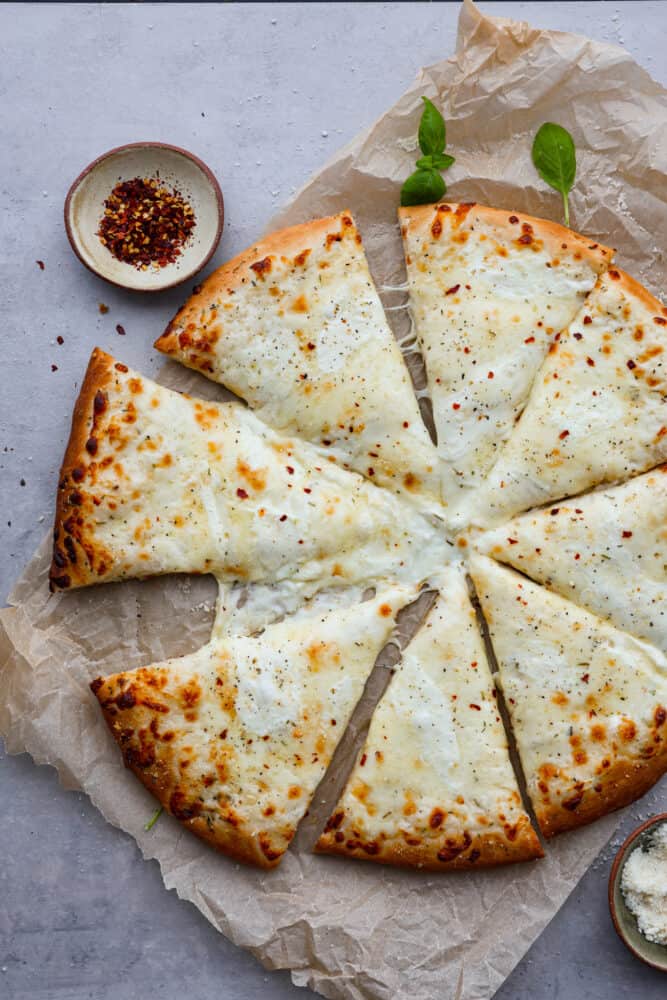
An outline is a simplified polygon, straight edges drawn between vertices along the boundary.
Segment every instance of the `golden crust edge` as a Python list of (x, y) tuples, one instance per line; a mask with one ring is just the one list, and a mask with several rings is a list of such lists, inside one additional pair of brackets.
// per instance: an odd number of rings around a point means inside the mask
[[(79, 572), (70, 577), (71, 583), (66, 586), (60, 586), (57, 581), (70, 574), (62, 567), (58, 567), (56, 560), (56, 548), (65, 521), (71, 512), (66, 506), (65, 495), (66, 489), (76, 489), (76, 483), (69, 484), (72, 471), (81, 464), (81, 459), (86, 457), (85, 445), (90, 435), (91, 419), (96, 393), (108, 385), (113, 376), (114, 358), (96, 346), (92, 351), (73, 411), (69, 437), (59, 473), (54, 524), (54, 540), (52, 561), (49, 572), (49, 583), (51, 591), (64, 590), (96, 582), (91, 573)], [(71, 574), (71, 566), (68, 561), (68, 568)], [(67, 480), (68, 486), (63, 485)]]
[(638, 281), (626, 272), (616, 266), (608, 271), (606, 277), (618, 283), (629, 296), (636, 299), (649, 311), (663, 318), (667, 317), (667, 307), (650, 292)]
[(357, 236), (358, 232), (352, 213), (345, 209), (338, 213), (285, 228), (269, 234), (218, 268), (207, 277), (198, 290), (182, 305), (153, 346), (162, 353), (169, 355), (181, 354), (176, 329), (183, 325), (183, 321), (194, 308), (198, 311), (208, 309), (211, 299), (219, 296), (221, 290), (237, 290), (251, 264), (272, 254), (294, 255), (314, 248), (319, 240), (327, 234), (339, 231), (341, 221), (345, 216), (351, 220), (351, 232)]
[[(545, 853), (527, 814), (523, 814), (521, 834), (512, 842), (496, 832), (480, 833), (473, 837), (465, 851), (450, 861), (439, 861), (434, 848), (425, 851), (422, 846), (412, 846), (398, 840), (386, 841), (381, 850), (373, 855), (360, 846), (349, 850), (344, 842), (336, 843), (334, 830), (322, 833), (315, 846), (315, 853), (336, 855), (404, 868), (415, 868), (432, 871), (470, 870), (541, 859)], [(479, 850), (476, 860), (471, 860), (470, 855)]]
[[(474, 203), (459, 203), (439, 202), (421, 206), (402, 207), (397, 210), (405, 242), (411, 233), (429, 231), (440, 205), (447, 205), (453, 215), (461, 219), (460, 225), (465, 224), (472, 217), (491, 223), (499, 229), (504, 229), (513, 236), (520, 235), (520, 223), (529, 223), (538, 237), (554, 245), (554, 249), (560, 250), (563, 242), (567, 241), (576, 243), (576, 248), (599, 275), (605, 271), (613, 259), (615, 250), (591, 239), (558, 223), (521, 212), (494, 208)], [(516, 217), (519, 221), (515, 223), (509, 223), (509, 217)]]
[[(125, 680), (132, 682), (132, 671), (96, 678), (89, 686), (99, 705), (101, 712), (110, 734), (120, 753), (125, 767), (130, 770), (169, 815), (173, 816), (182, 826), (232, 860), (263, 869), (275, 868), (281, 861), (285, 852), (281, 853), (277, 858), (269, 859), (261, 850), (255, 838), (240, 834), (231, 826), (229, 836), (222, 836), (223, 826), (219, 822), (214, 829), (210, 828), (204, 817), (196, 816), (189, 818), (182, 818), (175, 815), (170, 807), (170, 787), (167, 781), (161, 782), (155, 778), (152, 771), (134, 764), (128, 760), (113, 725), (116, 718), (105, 706), (104, 701), (119, 692), (119, 685)], [(138, 720), (143, 716), (150, 717), (150, 710), (132, 712)]]
[(617, 760), (601, 779), (603, 790), (598, 793), (589, 788), (585, 789), (580, 803), (573, 809), (567, 809), (561, 805), (541, 804), (534, 800), (534, 809), (542, 834), (549, 839), (559, 834), (582, 827), (634, 802), (648, 792), (667, 772), (667, 742), (663, 741), (662, 752), (646, 760), (628, 757)]

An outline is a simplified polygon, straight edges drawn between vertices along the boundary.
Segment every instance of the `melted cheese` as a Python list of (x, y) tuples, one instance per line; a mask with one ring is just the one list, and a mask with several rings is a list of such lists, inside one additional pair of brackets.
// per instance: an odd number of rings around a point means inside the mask
[[(540, 823), (548, 833), (552, 814), (562, 809), (572, 817), (581, 803), (595, 815), (635, 798), (643, 790), (637, 775), (641, 767), (663, 752), (667, 731), (667, 659), (657, 648), (616, 629), (597, 617), (485, 557), (472, 556), (470, 569), (489, 629), (529, 791)], [(619, 767), (624, 771), (613, 792), (606, 791), (605, 776)], [(598, 812), (585, 801), (607, 795)], [(632, 762), (637, 762), (637, 774), (633, 772)]]
[(361, 850), (377, 860), (401, 861), (401, 855), (417, 849), (422, 863), (439, 865), (457, 857), (462, 860), (479, 847), (478, 838), (497, 838), (511, 856), (513, 836), (518, 828), (529, 829), (509, 759), (504, 730), (498, 713), (493, 682), (468, 592), (463, 567), (452, 565), (442, 574), (440, 595), (417, 636), (412, 640), (372, 719), (369, 733), (319, 848), (340, 852)]
[(475, 543), (479, 550), (515, 568), (580, 605), (608, 620), (614, 625), (667, 650), (667, 468), (661, 467), (617, 487), (603, 489), (557, 505), (525, 514), (481, 536)]
[(601, 278), (578, 315), (544, 363), (535, 382), (529, 400), (517, 426), (465, 517), (483, 525), (493, 525), (523, 510), (590, 489), (600, 483), (622, 481), (667, 459), (667, 387), (665, 318), (661, 305), (620, 271), (611, 271)]
[(168, 809), (183, 820), (196, 820), (221, 850), (244, 859), (273, 865), (286, 849), (343, 732), (377, 656), (391, 634), (397, 611), (416, 596), (413, 588), (385, 589), (374, 598), (355, 607), (324, 614), (313, 613), (298, 620), (269, 625), (261, 636), (216, 636), (204, 647), (191, 655), (107, 678), (94, 686), (110, 726), (129, 764)]
[(214, 273), (178, 314), (156, 346), (225, 386), (247, 401), (262, 419), (284, 433), (298, 435), (323, 447), (342, 464), (403, 495), (439, 510), (440, 492), (436, 453), (422, 421), (406, 365), (386, 320), (354, 223), (348, 212), (277, 233)]
[(404, 580), (426, 579), (450, 558), (451, 550), (436, 522), (393, 495), (330, 462), (324, 452), (305, 442), (280, 436), (241, 405), (204, 403), (167, 390), (108, 359), (113, 379), (106, 387), (106, 408), (94, 425), (98, 450), (77, 469), (76, 491), (64, 490), (76, 502), (71, 512), (83, 520), (74, 526), (64, 517), (64, 530), (72, 530), (81, 550), (73, 570), (86, 574), (74, 582), (91, 582), (172, 572), (211, 572), (223, 581), (300, 584), (309, 594), (325, 586), (370, 582), (381, 577)]
[(536, 374), (556, 334), (572, 321), (609, 257), (604, 248), (582, 253), (582, 239), (562, 229), (566, 244), (554, 239), (553, 231), (561, 228), (546, 224), (549, 239), (541, 239), (541, 220), (530, 220), (537, 229), (511, 214), (466, 205), (401, 209), (412, 317), (426, 366), (442, 465), (445, 499), (464, 506), (468, 492), (478, 486), (488, 472), (526, 402)]

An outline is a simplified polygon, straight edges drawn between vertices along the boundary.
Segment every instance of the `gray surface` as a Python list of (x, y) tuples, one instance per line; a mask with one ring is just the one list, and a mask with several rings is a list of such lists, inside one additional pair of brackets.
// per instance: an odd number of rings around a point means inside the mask
[[(47, 528), (75, 390), (95, 342), (149, 374), (160, 365), (151, 344), (184, 294), (177, 290), (157, 298), (132, 296), (98, 282), (70, 253), (61, 222), (62, 203), (70, 180), (98, 152), (123, 142), (154, 137), (190, 148), (208, 162), (222, 182), (228, 215), (218, 263), (253, 240), (275, 208), (339, 146), (395, 101), (420, 67), (453, 51), (458, 5), (89, 6), (0, 5), (0, 179), (3, 366), (0, 399), (0, 475), (3, 561), (0, 589), (3, 598)], [(194, 908), (163, 889), (156, 863), (144, 863), (130, 838), (107, 825), (83, 796), (63, 792), (50, 769), (34, 767), (29, 759), (1, 757), (0, 768), (0, 997), (10, 1000), (131, 1000), (135, 997), (254, 1000), (307, 995), (291, 986), (288, 973), (269, 973), (214, 932)], [(664, 1000), (667, 980), (634, 960), (615, 937), (605, 908), (610, 849), (606, 850), (497, 996), (503, 1000), (643, 998)], [(664, 45), (667, 6), (660, 3), (582, 3), (500, 3), (486, 6), (495, 13), (513, 13), (540, 25), (584, 32), (623, 44), (665, 85)], [(626, 817), (622, 830), (667, 805), (664, 784)], [(99, 301), (111, 307), (107, 316), (98, 314)], [(123, 339), (114, 330), (118, 322), (128, 331)]]

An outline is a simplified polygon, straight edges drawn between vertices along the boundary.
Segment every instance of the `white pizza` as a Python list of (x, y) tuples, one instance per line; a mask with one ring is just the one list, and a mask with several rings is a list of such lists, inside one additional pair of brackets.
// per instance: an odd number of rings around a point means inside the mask
[[(386, 320), (349, 211), (270, 235), (210, 276), (158, 338), (159, 349), (229, 388), (246, 402), (210, 403), (167, 390), (96, 349), (81, 388), (58, 488), (51, 586), (55, 590), (175, 572), (212, 574), (220, 587), (211, 641), (188, 656), (94, 680), (92, 687), (126, 764), (184, 826), (233, 858), (267, 867), (279, 863), (310, 805), (371, 673), (376, 691), (398, 612), (429, 588), (434, 604), (407, 646), (361, 740), (354, 744), (350, 773), (336, 775), (343, 794), (321, 828), (317, 852), (439, 871), (537, 859), (544, 853), (539, 839), (586, 823), (640, 796), (667, 772), (667, 387), (664, 364), (667, 310), (635, 280), (612, 266), (610, 249), (552, 223), (509, 211), (445, 203), (400, 210), (411, 312), (424, 360), (437, 431), (437, 446), (426, 431), (403, 357)], [(522, 798), (511, 742), (519, 749), (528, 798)]]

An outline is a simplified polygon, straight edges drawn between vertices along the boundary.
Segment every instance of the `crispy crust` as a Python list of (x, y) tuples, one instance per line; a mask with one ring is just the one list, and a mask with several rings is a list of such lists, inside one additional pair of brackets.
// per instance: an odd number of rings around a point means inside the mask
[(633, 802), (641, 797), (667, 773), (667, 732), (663, 738), (657, 732), (653, 739), (658, 741), (658, 753), (645, 759), (628, 757), (618, 758), (601, 776), (594, 786), (583, 789), (572, 788), (571, 793), (565, 800), (569, 803), (569, 807), (562, 806), (562, 797), (559, 802), (535, 802), (535, 813), (544, 836), (550, 838), (558, 834), (581, 827)]
[(98, 700), (107, 726), (120, 748), (124, 763), (169, 813), (181, 822), (184, 827), (225, 855), (243, 863), (267, 869), (279, 865), (283, 852), (269, 850), (263, 853), (258, 837), (242, 829), (237, 817), (231, 815), (226, 819), (220, 816), (214, 818), (193, 814), (199, 808), (196, 792), (179, 769), (179, 762), (169, 743), (160, 736), (158, 725), (165, 717), (165, 709), (151, 708), (151, 699), (158, 701), (160, 696), (148, 688), (141, 681), (125, 683), (133, 675), (120, 674), (105, 678), (98, 678), (89, 685)]
[(607, 278), (611, 281), (617, 282), (627, 295), (639, 301), (645, 308), (653, 313), (660, 318), (667, 317), (667, 308), (641, 284), (635, 279), (619, 268), (608, 269)]
[(443, 223), (447, 222), (454, 228), (473, 228), (477, 221), (491, 225), (507, 234), (507, 242), (516, 241), (522, 234), (523, 227), (528, 226), (533, 235), (557, 255), (567, 248), (577, 254), (599, 273), (607, 269), (615, 251), (599, 243), (593, 243), (585, 237), (557, 223), (525, 214), (492, 208), (474, 203), (439, 203), (428, 205), (400, 208), (398, 213), (404, 239), (409, 235), (428, 235), (429, 240), (437, 239)]
[(54, 528), (54, 549), (49, 575), (50, 588), (52, 592), (97, 582), (95, 575), (90, 568), (86, 554), (75, 532), (69, 532), (67, 525), (76, 508), (76, 497), (79, 485), (78, 471), (87, 464), (89, 456), (85, 448), (95, 426), (95, 401), (99, 393), (104, 393), (113, 378), (113, 358), (97, 347), (92, 352), (80, 391), (74, 408), (69, 439), (61, 467), (58, 487)]
[[(379, 842), (366, 843), (347, 834), (340, 838), (340, 832), (344, 827), (344, 822), (336, 829), (336, 813), (320, 837), (315, 848), (316, 852), (333, 854), (402, 867), (416, 868), (432, 871), (466, 870), (531, 860), (542, 858), (544, 854), (538, 838), (526, 815), (521, 819), (512, 833), (512, 839), (497, 833), (480, 833), (471, 838), (467, 833), (459, 843), (443, 836), (438, 842), (433, 839), (418, 845), (410, 845), (396, 837)], [(446, 860), (438, 859), (438, 851), (443, 856)]]
[(168, 355), (179, 355), (182, 351), (178, 334), (191, 324), (198, 328), (201, 313), (211, 308), (212, 304), (228, 297), (249, 280), (257, 279), (251, 268), (273, 254), (292, 258), (326, 241), (327, 236), (336, 236), (343, 232), (361, 242), (350, 211), (345, 210), (339, 214), (307, 222), (272, 233), (213, 272), (181, 308), (154, 344), (155, 348)]

